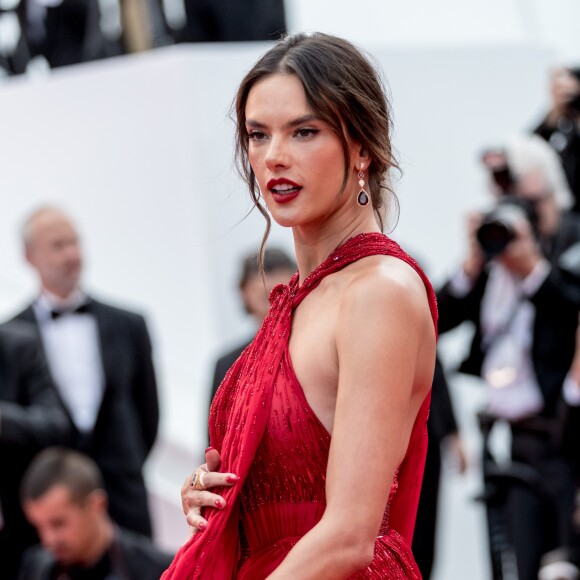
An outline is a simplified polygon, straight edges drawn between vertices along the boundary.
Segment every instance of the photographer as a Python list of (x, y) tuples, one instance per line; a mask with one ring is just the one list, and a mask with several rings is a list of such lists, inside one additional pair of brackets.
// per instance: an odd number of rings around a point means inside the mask
[(507, 421), (512, 434), (511, 461), (530, 467), (542, 483), (538, 488), (514, 485), (507, 495), (504, 507), (509, 534), (517, 562), (519, 580), (536, 580), (542, 554), (556, 546), (572, 543), (571, 516), (574, 486), (569, 466), (561, 457), (553, 437), (555, 419), (564, 380), (573, 359), (580, 295), (580, 279), (562, 267), (563, 258), (580, 240), (580, 220), (566, 210), (573, 202), (556, 153), (538, 136), (520, 136), (508, 142), (505, 150), (486, 154), (483, 159), (492, 181), (495, 204), (491, 212), (471, 215), (469, 220), (467, 257), (459, 271), (439, 291), (439, 331), (445, 332), (468, 320), (475, 326), (475, 332), (469, 354), (458, 370), (483, 378), (487, 399), (486, 413), (495, 419)]
[(550, 84), (551, 104), (550, 111), (534, 132), (550, 143), (560, 156), (569, 185), (575, 199), (571, 211), (580, 212), (580, 68), (559, 68), (552, 71)]

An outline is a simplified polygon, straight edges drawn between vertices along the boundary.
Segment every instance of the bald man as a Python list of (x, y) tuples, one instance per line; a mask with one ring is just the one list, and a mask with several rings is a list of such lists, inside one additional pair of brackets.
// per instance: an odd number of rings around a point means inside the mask
[(125, 528), (147, 535), (152, 533), (142, 468), (156, 438), (159, 415), (156, 379), (152, 360), (150, 340), (145, 321), (141, 315), (114, 307), (94, 299), (81, 285), (83, 258), (78, 232), (72, 220), (58, 208), (42, 207), (33, 212), (24, 222), (22, 234), (26, 259), (38, 275), (40, 289), (37, 298), (15, 318), (19, 320), (32, 322), (38, 330), (51, 374), (63, 404), (76, 428), (76, 448), (94, 458), (102, 472), (109, 499), (110, 512), (116, 522)]

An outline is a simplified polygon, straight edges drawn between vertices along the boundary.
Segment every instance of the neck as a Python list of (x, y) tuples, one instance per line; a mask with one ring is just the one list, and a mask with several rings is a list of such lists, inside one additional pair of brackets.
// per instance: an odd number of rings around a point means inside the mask
[(60, 288), (52, 286), (45, 284), (43, 284), (41, 288), (41, 292), (47, 294), (56, 298), (61, 301), (65, 302), (73, 296), (78, 289), (78, 287), (68, 288)]
[(99, 561), (110, 548), (113, 542), (115, 535), (115, 528), (112, 522), (108, 517), (104, 517), (97, 525), (89, 548), (80, 562), (81, 565), (88, 567)]
[(361, 233), (381, 232), (372, 211), (363, 212), (352, 221), (344, 223), (326, 223), (323, 228), (318, 224), (314, 226), (302, 226), (293, 228), (295, 250), (300, 277), (300, 283), (339, 246), (351, 238)]

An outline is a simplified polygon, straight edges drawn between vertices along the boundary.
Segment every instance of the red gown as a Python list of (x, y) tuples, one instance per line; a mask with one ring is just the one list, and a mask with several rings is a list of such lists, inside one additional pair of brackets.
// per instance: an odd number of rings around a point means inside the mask
[[(267, 577), (281, 562), (295, 543), (319, 521), (325, 510), (325, 476), (331, 437), (309, 406), (293, 370), (288, 349), (292, 312), (324, 277), (365, 256), (383, 254), (395, 256), (410, 264), (424, 280), (434, 321), (436, 324), (436, 302), (430, 283), (415, 262), (393, 241), (381, 234), (356, 235), (336, 250), (298, 286), (298, 275), (294, 276), (288, 286), (278, 285), (271, 294), (271, 310), (256, 338), (230, 369), (218, 391), (210, 412), (210, 432), (212, 444), (222, 455), (222, 472), (235, 472), (241, 479), (235, 486), (219, 490), (229, 503), (224, 510), (207, 510), (208, 529), (197, 534), (180, 549), (162, 579), (181, 580), (199, 578), (222, 580), (260, 580)], [(376, 543), (373, 563), (352, 578), (421, 579), (410, 549), (427, 447), (426, 425), (430, 400), (430, 392), (421, 406), (414, 425), (406, 454), (396, 473)]]

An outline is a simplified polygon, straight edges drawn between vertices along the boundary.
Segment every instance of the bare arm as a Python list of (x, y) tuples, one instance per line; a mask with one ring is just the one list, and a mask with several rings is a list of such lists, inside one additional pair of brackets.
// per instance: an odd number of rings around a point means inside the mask
[[(312, 579), (317, 578), (332, 579), (347, 578), (371, 563), (373, 556), (374, 546), (388, 498), (395, 471), (404, 457), (416, 414), (432, 382), (435, 351), (435, 338), (424, 287), (418, 277), (405, 266), (396, 266), (393, 275), (390, 270), (356, 280), (344, 293), (336, 330), (336, 346), (340, 370), (337, 399), (327, 475), (327, 508), (321, 521), (298, 542), (275, 572), (269, 578), (275, 580), (290, 578)], [(353, 495), (356, 490), (357, 504), (353, 510)]]

